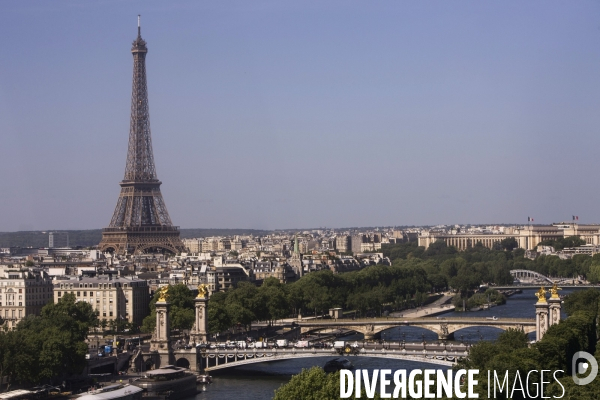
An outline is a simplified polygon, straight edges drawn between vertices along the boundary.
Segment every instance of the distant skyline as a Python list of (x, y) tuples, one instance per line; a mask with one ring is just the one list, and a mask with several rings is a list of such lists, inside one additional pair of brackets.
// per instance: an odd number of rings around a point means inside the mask
[(137, 15), (141, 13), (142, 37), (148, 42), (147, 72), (154, 157), (161, 188), (173, 224), (186, 228), (306, 229), (310, 226), (324, 227), (473, 224), (507, 221), (526, 224), (528, 215), (538, 224), (567, 221), (578, 214), (580, 223), (600, 223), (598, 179), (600, 136), (600, 3), (547, 1), (460, 2), (270, 1), (146, 1), (52, 2), (40, 1), (2, 2), (0, 16), (0, 167), (2, 178), (0, 232), (23, 230), (70, 230), (103, 228), (109, 225), (124, 174), (129, 128), (132, 68), (131, 43), (137, 34)]

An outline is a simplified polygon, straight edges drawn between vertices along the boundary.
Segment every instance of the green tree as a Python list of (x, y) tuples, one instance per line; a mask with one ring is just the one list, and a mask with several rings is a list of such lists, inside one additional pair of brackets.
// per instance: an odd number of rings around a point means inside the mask
[(227, 294), (223, 292), (217, 292), (212, 295), (208, 304), (208, 331), (213, 334), (226, 330), (231, 327), (232, 321), (225, 305)]
[(19, 342), (20, 336), (14, 331), (0, 331), (0, 391), (2, 388), (2, 383), (6, 378), (7, 384), (6, 390), (8, 390), (15, 377), (16, 368), (16, 361), (18, 358), (18, 350), (21, 346)]
[(510, 237), (512, 238), (507, 238), (502, 240), (500, 243), (501, 248), (506, 251), (511, 251), (518, 247), (518, 243), (514, 237)]
[(282, 284), (275, 277), (270, 277), (265, 280), (259, 290), (259, 294), (265, 303), (268, 315), (268, 319), (275, 321), (286, 317), (290, 314), (290, 309), (287, 295)]
[[(340, 371), (331, 374), (327, 374), (319, 367), (313, 367), (309, 369), (303, 369), (301, 373), (293, 376), (289, 383), (283, 385), (275, 391), (274, 400), (329, 400), (340, 399)], [(380, 395), (376, 392), (375, 399), (380, 399)]]
[(10, 375), (17, 381), (24, 383), (38, 383), (81, 373), (85, 365), (85, 356), (88, 347), (84, 341), (89, 331), (97, 322), (97, 315), (90, 304), (83, 302), (76, 302), (74, 294), (66, 294), (56, 303), (49, 303), (43, 308), (40, 316), (30, 316), (22, 320), (16, 327), (12, 339), (9, 333), (5, 338), (18, 350), (11, 358), (14, 365)]
[(247, 331), (251, 330), (252, 322), (259, 319), (266, 319), (266, 307), (262, 301), (263, 300), (259, 295), (258, 289), (254, 284), (247, 282), (240, 282), (236, 288), (228, 293), (225, 303), (228, 315), (230, 316), (232, 323), (243, 325)]

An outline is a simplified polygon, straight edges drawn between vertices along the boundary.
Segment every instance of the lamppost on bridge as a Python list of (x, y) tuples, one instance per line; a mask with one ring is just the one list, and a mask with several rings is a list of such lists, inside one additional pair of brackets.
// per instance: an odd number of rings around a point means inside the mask
[(425, 350), (426, 344), (425, 340), (425, 336), (423, 333), (422, 336), (423, 347)]
[(461, 342), (464, 346), (464, 335), (461, 334), (460, 336), (461, 338)]
[(404, 350), (405, 348), (406, 338), (406, 334), (404, 331), (402, 334), (403, 339), (402, 342), (402, 346)]

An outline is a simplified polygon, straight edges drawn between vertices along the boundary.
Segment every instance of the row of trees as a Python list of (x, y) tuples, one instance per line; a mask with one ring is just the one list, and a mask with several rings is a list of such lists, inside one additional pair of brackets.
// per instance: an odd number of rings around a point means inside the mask
[(272, 321), (301, 313), (310, 314), (326, 314), (330, 308), (339, 307), (357, 311), (358, 315), (365, 315), (371, 312), (380, 315), (385, 307), (398, 309), (419, 305), (426, 301), (433, 285), (427, 278), (427, 274), (422, 268), (399, 266), (382, 266), (378, 265), (365, 268), (359, 271), (335, 274), (328, 270), (311, 273), (297, 281), (286, 285), (273, 278), (267, 278), (259, 288), (248, 282), (240, 282), (236, 288), (229, 291), (216, 293), (211, 296), (208, 311), (210, 331), (214, 333), (222, 331), (239, 324), (249, 329), (253, 320)]
[(97, 314), (87, 302), (77, 302), (74, 294), (66, 294), (56, 303), (50, 303), (43, 307), (40, 316), (29, 316), (22, 320), (13, 330), (0, 332), (0, 382), (6, 378), (9, 385), (14, 382), (34, 384), (56, 380), (60, 381), (73, 374), (81, 373), (85, 365), (85, 356), (87, 352), (87, 346), (85, 342), (89, 329), (98, 324)]
[[(477, 245), (462, 252), (458, 252), (454, 247), (448, 246), (442, 241), (435, 242), (426, 250), (415, 243), (405, 243), (393, 245), (382, 245), (383, 254), (391, 258), (395, 265), (405, 265), (407, 261), (419, 260), (425, 263), (416, 263), (427, 270), (429, 280), (437, 287), (446, 284), (451, 287), (456, 288), (464, 292), (466, 288), (472, 289), (481, 282), (504, 284), (512, 282), (509, 272), (512, 269), (523, 269), (535, 271), (550, 277), (574, 277), (581, 276), (593, 283), (600, 283), (600, 253), (593, 256), (579, 254), (570, 259), (561, 259), (556, 256), (540, 256), (533, 260), (524, 257), (525, 253), (524, 249), (514, 248), (509, 242), (510, 238), (497, 245), (495, 249), (490, 249)], [(559, 240), (569, 245), (581, 244), (581, 240), (577, 237), (570, 237)], [(560, 244), (552, 243), (547, 244), (555, 244), (560, 248)]]

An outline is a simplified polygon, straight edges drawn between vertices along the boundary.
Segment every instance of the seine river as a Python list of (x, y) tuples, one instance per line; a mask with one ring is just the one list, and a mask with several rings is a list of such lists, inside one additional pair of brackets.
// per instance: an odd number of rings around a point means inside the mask
[[(196, 396), (196, 400), (215, 400), (240, 398), (246, 400), (263, 400), (272, 399), (275, 390), (289, 381), (292, 375), (299, 373), (302, 369), (314, 366), (323, 366), (325, 362), (336, 357), (323, 357), (319, 358), (291, 360), (257, 364), (220, 371), (213, 372), (213, 383), (207, 386), (205, 391)], [(487, 310), (470, 313), (454, 312), (444, 314), (444, 316), (475, 317), (482, 317), (495, 316), (499, 318), (535, 318), (534, 304), (537, 300), (534, 294), (536, 290), (526, 290), (521, 294), (516, 294), (509, 298), (506, 305), (500, 306)], [(432, 368), (431, 364), (394, 360), (390, 360), (361, 357), (349, 357), (356, 368), (371, 370), (385, 368), (395, 370), (399, 369)], [(384, 339), (391, 340), (422, 341), (424, 335), (425, 341), (437, 341), (437, 335), (424, 329), (412, 327), (400, 327), (386, 331)], [(465, 328), (455, 334), (455, 340), (473, 343), (482, 340), (495, 340), (502, 331), (498, 329), (485, 327), (479, 328)], [(343, 339), (350, 340), (361, 339), (362, 335), (353, 335)], [(571, 290), (565, 290), (560, 294), (568, 294)], [(534, 339), (535, 333), (531, 333), (529, 338)]]

